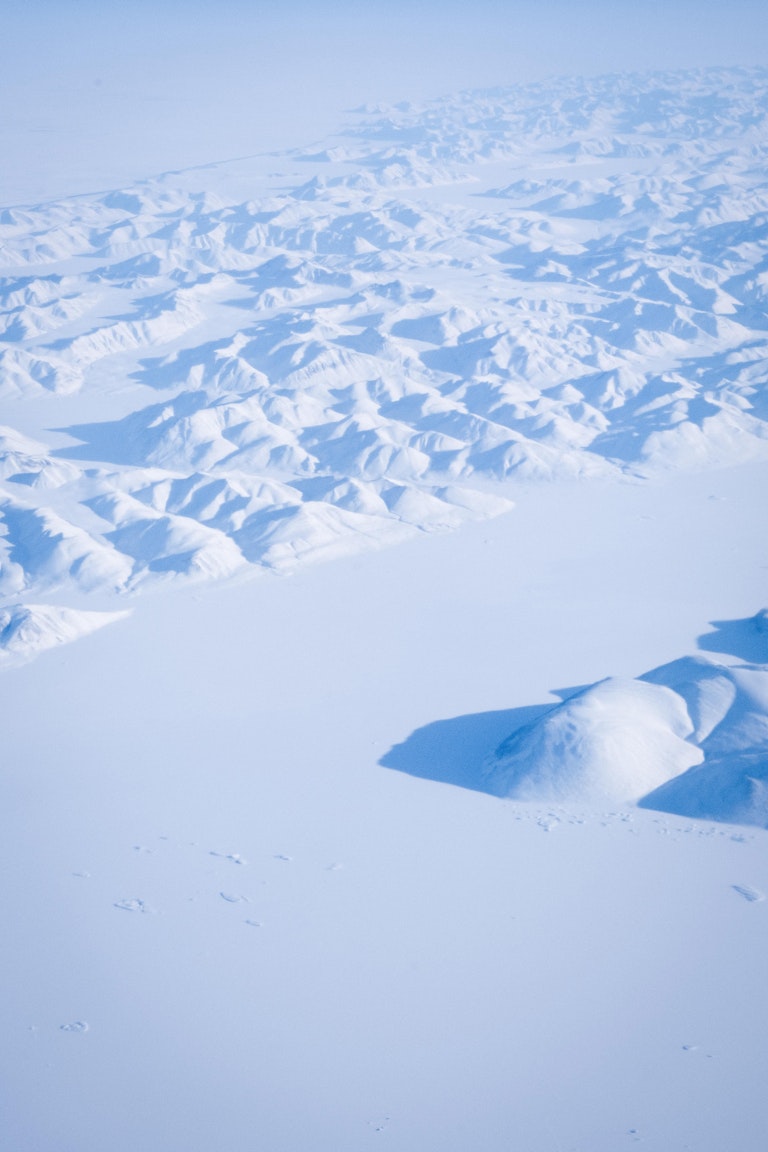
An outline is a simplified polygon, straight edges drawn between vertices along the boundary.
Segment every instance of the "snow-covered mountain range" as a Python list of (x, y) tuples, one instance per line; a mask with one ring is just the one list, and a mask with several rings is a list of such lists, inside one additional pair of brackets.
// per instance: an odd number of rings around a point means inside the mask
[[(9, 424), (2, 429), (2, 593), (10, 602), (48, 593), (132, 591), (158, 579), (227, 577), (372, 547), (509, 508), (518, 478), (643, 475), (657, 469), (706, 467), (768, 456), (765, 398), (768, 273), (768, 72), (719, 71), (573, 81), (466, 94), (424, 105), (361, 110), (342, 134), (322, 147), (160, 176), (129, 189), (4, 210), (0, 218), (2, 318), (0, 388)], [(92, 398), (101, 417), (82, 419)]]

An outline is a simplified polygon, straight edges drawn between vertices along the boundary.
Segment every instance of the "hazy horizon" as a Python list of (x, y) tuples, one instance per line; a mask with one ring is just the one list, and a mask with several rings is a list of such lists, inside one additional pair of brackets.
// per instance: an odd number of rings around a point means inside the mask
[(368, 5), (229, 0), (215, 6), (207, 2), (115, 3), (106, 8), (89, 2), (33, 0), (4, 12), (5, 41), (12, 46), (0, 79), (6, 113), (0, 120), (0, 144), (5, 160), (0, 181), (0, 204), (11, 204), (112, 187), (162, 171), (308, 143), (339, 128), (345, 110), (366, 102), (425, 99), (466, 88), (512, 84), (566, 74), (764, 64), (768, 61), (768, 11), (751, 0), (708, 4), (651, 2), (637, 5), (590, 0), (585, 4), (479, 1), (469, 10), (452, 0)]

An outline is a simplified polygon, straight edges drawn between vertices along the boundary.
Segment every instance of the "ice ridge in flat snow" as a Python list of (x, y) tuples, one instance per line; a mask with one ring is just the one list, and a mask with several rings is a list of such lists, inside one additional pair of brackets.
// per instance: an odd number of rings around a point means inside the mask
[[(160, 176), (125, 189), (0, 212), (0, 392), (15, 424), (0, 428), (0, 594), (21, 613), (27, 597), (128, 593), (168, 579), (217, 579), (275, 570), (500, 513), (510, 507), (515, 478), (646, 475), (658, 469), (707, 467), (768, 455), (766, 296), (768, 289), (768, 71), (732, 70), (557, 82), (466, 94), (422, 105), (362, 110), (338, 137), (314, 148)], [(91, 628), (93, 618), (69, 613), (59, 639)], [(5, 627), (17, 654), (31, 630)], [(649, 689), (635, 687), (633, 700), (653, 708)]]

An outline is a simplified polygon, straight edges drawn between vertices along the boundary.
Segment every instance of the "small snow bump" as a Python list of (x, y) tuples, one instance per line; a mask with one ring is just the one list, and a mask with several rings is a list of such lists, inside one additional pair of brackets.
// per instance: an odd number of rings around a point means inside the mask
[(211, 850), (210, 855), (219, 858), (224, 859), (239, 865), (244, 865), (248, 862), (238, 853), (226, 853)]
[(126, 898), (115, 902), (113, 906), (118, 909), (133, 912), (147, 913), (151, 912), (151, 908), (144, 900), (136, 898)]
[(60, 1025), (60, 1030), (65, 1032), (74, 1033), (84, 1033), (89, 1031), (89, 1025), (86, 1021), (79, 1020)]

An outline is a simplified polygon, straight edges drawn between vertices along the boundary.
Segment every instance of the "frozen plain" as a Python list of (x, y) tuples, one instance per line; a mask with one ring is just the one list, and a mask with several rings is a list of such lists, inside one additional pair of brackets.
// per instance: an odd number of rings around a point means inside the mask
[[(71, 612), (132, 610), (130, 617), (3, 673), (4, 725), (8, 798), (6, 922), (20, 925), (8, 955), (6, 1124), (16, 1147), (58, 1150), (188, 1147), (467, 1149), (762, 1148), (765, 1066), (766, 843), (757, 808), (744, 826), (607, 803), (514, 802), (486, 794), (483, 767), (501, 742), (559, 692), (615, 676), (633, 678), (701, 649), (716, 660), (764, 665), (765, 634), (748, 622), (765, 602), (764, 290), (764, 75), (736, 73), (497, 93), (369, 114), (350, 141), (287, 158), (279, 178), (259, 160), (163, 177), (137, 189), (10, 213), (4, 287), (15, 291), (5, 356), (8, 387), (7, 602), (16, 616), (31, 601)], [(53, 612), (30, 631), (7, 630), (14, 662), (48, 634)]]

